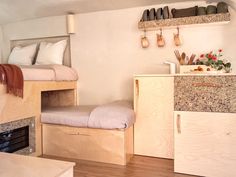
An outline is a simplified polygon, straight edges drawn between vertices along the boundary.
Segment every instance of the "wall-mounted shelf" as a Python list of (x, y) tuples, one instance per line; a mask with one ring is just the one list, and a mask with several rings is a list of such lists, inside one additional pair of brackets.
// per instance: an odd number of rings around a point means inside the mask
[(230, 21), (230, 13), (224, 13), (220, 14), (216, 14), (208, 15), (196, 16), (180, 18), (174, 18), (162, 20), (149, 21), (143, 22), (139, 22), (138, 27), (141, 31), (142, 30), (146, 29), (147, 31), (156, 30), (166, 27), (173, 27), (185, 25), (202, 24), (221, 23), (229, 23)]

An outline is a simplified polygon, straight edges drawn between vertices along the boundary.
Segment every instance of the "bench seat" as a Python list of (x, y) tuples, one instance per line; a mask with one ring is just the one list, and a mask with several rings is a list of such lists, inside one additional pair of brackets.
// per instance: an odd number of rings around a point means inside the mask
[(58, 107), (52, 107), (44, 108), (41, 115), (41, 123), (65, 125), (76, 127), (96, 128), (99, 129), (125, 129), (130, 127), (134, 125), (135, 119), (135, 114), (131, 103), (126, 101), (118, 101), (99, 106), (80, 106)]
[(132, 107), (125, 102), (113, 103), (96, 107), (90, 106), (62, 107), (48, 108), (42, 111), (41, 121), (43, 124), (43, 154), (48, 155), (79, 159), (89, 160), (99, 162), (109, 163), (122, 165), (126, 165), (133, 155), (133, 125), (135, 121), (135, 116)]
[(56, 107), (44, 108), (41, 117), (41, 121), (42, 123), (53, 124), (64, 125), (68, 126), (81, 127), (87, 127), (88, 125), (89, 118), (91, 111), (96, 107), (94, 106), (70, 106), (66, 107)]

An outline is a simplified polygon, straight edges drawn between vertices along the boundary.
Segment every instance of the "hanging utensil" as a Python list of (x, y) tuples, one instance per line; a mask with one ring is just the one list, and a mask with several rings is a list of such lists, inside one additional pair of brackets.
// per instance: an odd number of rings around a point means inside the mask
[(162, 34), (162, 29), (160, 29), (160, 34), (157, 34), (157, 43), (158, 47), (164, 47), (165, 46), (165, 42), (164, 38)]
[(144, 36), (141, 37), (141, 44), (142, 48), (148, 48), (149, 46), (149, 41), (147, 37), (146, 36), (146, 30), (144, 30)]
[(178, 50), (175, 50), (174, 52), (176, 57), (180, 64), (181, 58), (180, 54)]
[(191, 59), (187, 56), (186, 55), (185, 64), (188, 65), (188, 64), (190, 60)]
[(180, 64), (183, 65), (185, 65), (185, 62), (186, 54), (183, 52), (181, 56)]
[(195, 54), (192, 54), (188, 62), (188, 65), (193, 65), (193, 62), (196, 56)]
[(177, 27), (177, 34), (174, 33), (174, 42), (176, 46), (180, 46), (181, 44), (180, 35), (179, 31), (179, 27)]

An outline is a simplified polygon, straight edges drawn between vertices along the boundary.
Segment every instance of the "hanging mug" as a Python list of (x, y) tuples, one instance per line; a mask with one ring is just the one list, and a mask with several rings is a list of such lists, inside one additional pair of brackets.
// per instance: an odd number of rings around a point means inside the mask
[(146, 31), (144, 31), (144, 36), (141, 37), (141, 44), (142, 48), (148, 48), (149, 46), (149, 41), (147, 37), (146, 36)]
[(164, 38), (162, 34), (162, 29), (160, 29), (160, 34), (157, 34), (157, 43), (158, 47), (164, 47), (165, 46), (165, 42)]
[(181, 44), (181, 42), (179, 32), (179, 28), (177, 28), (177, 32), (178, 30), (177, 34), (174, 34), (174, 42), (176, 46), (180, 46)]

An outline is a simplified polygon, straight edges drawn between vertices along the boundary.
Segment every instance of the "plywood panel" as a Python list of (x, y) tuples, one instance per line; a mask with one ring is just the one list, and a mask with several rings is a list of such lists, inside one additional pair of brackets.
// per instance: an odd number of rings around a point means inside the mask
[(175, 112), (175, 153), (175, 172), (211, 177), (232, 177), (236, 175), (236, 167), (235, 169), (236, 159), (236, 114), (231, 113), (212, 113), (190, 112)]
[(2, 85), (0, 85), (0, 123), (3, 123), (12, 121), (20, 119), (23, 117), (26, 118), (30, 117), (34, 117), (35, 115), (40, 113), (40, 106), (38, 101), (40, 98), (39, 92), (37, 88), (33, 85), (29, 83), (25, 83), (24, 86), (24, 97), (23, 99), (19, 97), (13, 96), (15, 95), (6, 94), (6, 87)]
[(173, 158), (173, 123), (174, 101), (174, 77), (135, 77), (135, 101), (136, 123), (134, 129), (134, 150), (135, 154), (150, 156), (165, 158)]
[(74, 174), (73, 167), (71, 168), (61, 175), (57, 177), (74, 177)]
[(67, 176), (62, 176), (65, 177), (73, 177), (68, 175), (71, 174), (71, 169), (73, 172), (73, 168), (76, 164), (72, 162), (58, 161), (45, 159), (14, 154), (1, 152), (0, 155), (0, 176), (3, 177), (61, 177), (62, 174), (66, 174), (67, 170), (68, 171)]
[(133, 127), (130, 127), (130, 128), (126, 130), (125, 135), (124, 139), (125, 138), (124, 142), (125, 140), (125, 150), (126, 160), (126, 164), (133, 158), (134, 152), (134, 131)]
[(130, 160), (130, 158), (133, 154), (132, 150), (133, 148), (133, 142), (132, 138), (133, 134), (133, 129), (132, 127), (125, 131), (115, 130), (92, 129), (88, 128), (82, 128), (53, 125), (43, 124), (43, 154), (63, 157), (90, 160), (94, 161), (124, 165)]
[(71, 90), (66, 90), (50, 91), (46, 91), (42, 92), (41, 97), (42, 104), (42, 108), (47, 107), (64, 106), (69, 106), (76, 105), (76, 90), (70, 89)]
[[(42, 155), (41, 127), (40, 117), (41, 113), (41, 91), (52, 91), (56, 92), (58, 91), (60, 92), (55, 94), (60, 101), (63, 98), (67, 98), (68, 103), (66, 104), (76, 105), (76, 99), (77, 93), (76, 95), (77, 81), (66, 82), (46, 81), (24, 81), (24, 95), (23, 99), (6, 93), (6, 89), (4, 85), (0, 85), (0, 123), (4, 123), (22, 119), (31, 117), (35, 117), (36, 129), (36, 152), (32, 155)], [(59, 105), (61, 104), (64, 105), (64, 101), (61, 101), (56, 103)], [(48, 102), (50, 103), (54, 102), (49, 99)], [(60, 90), (64, 90), (61, 93)]]

